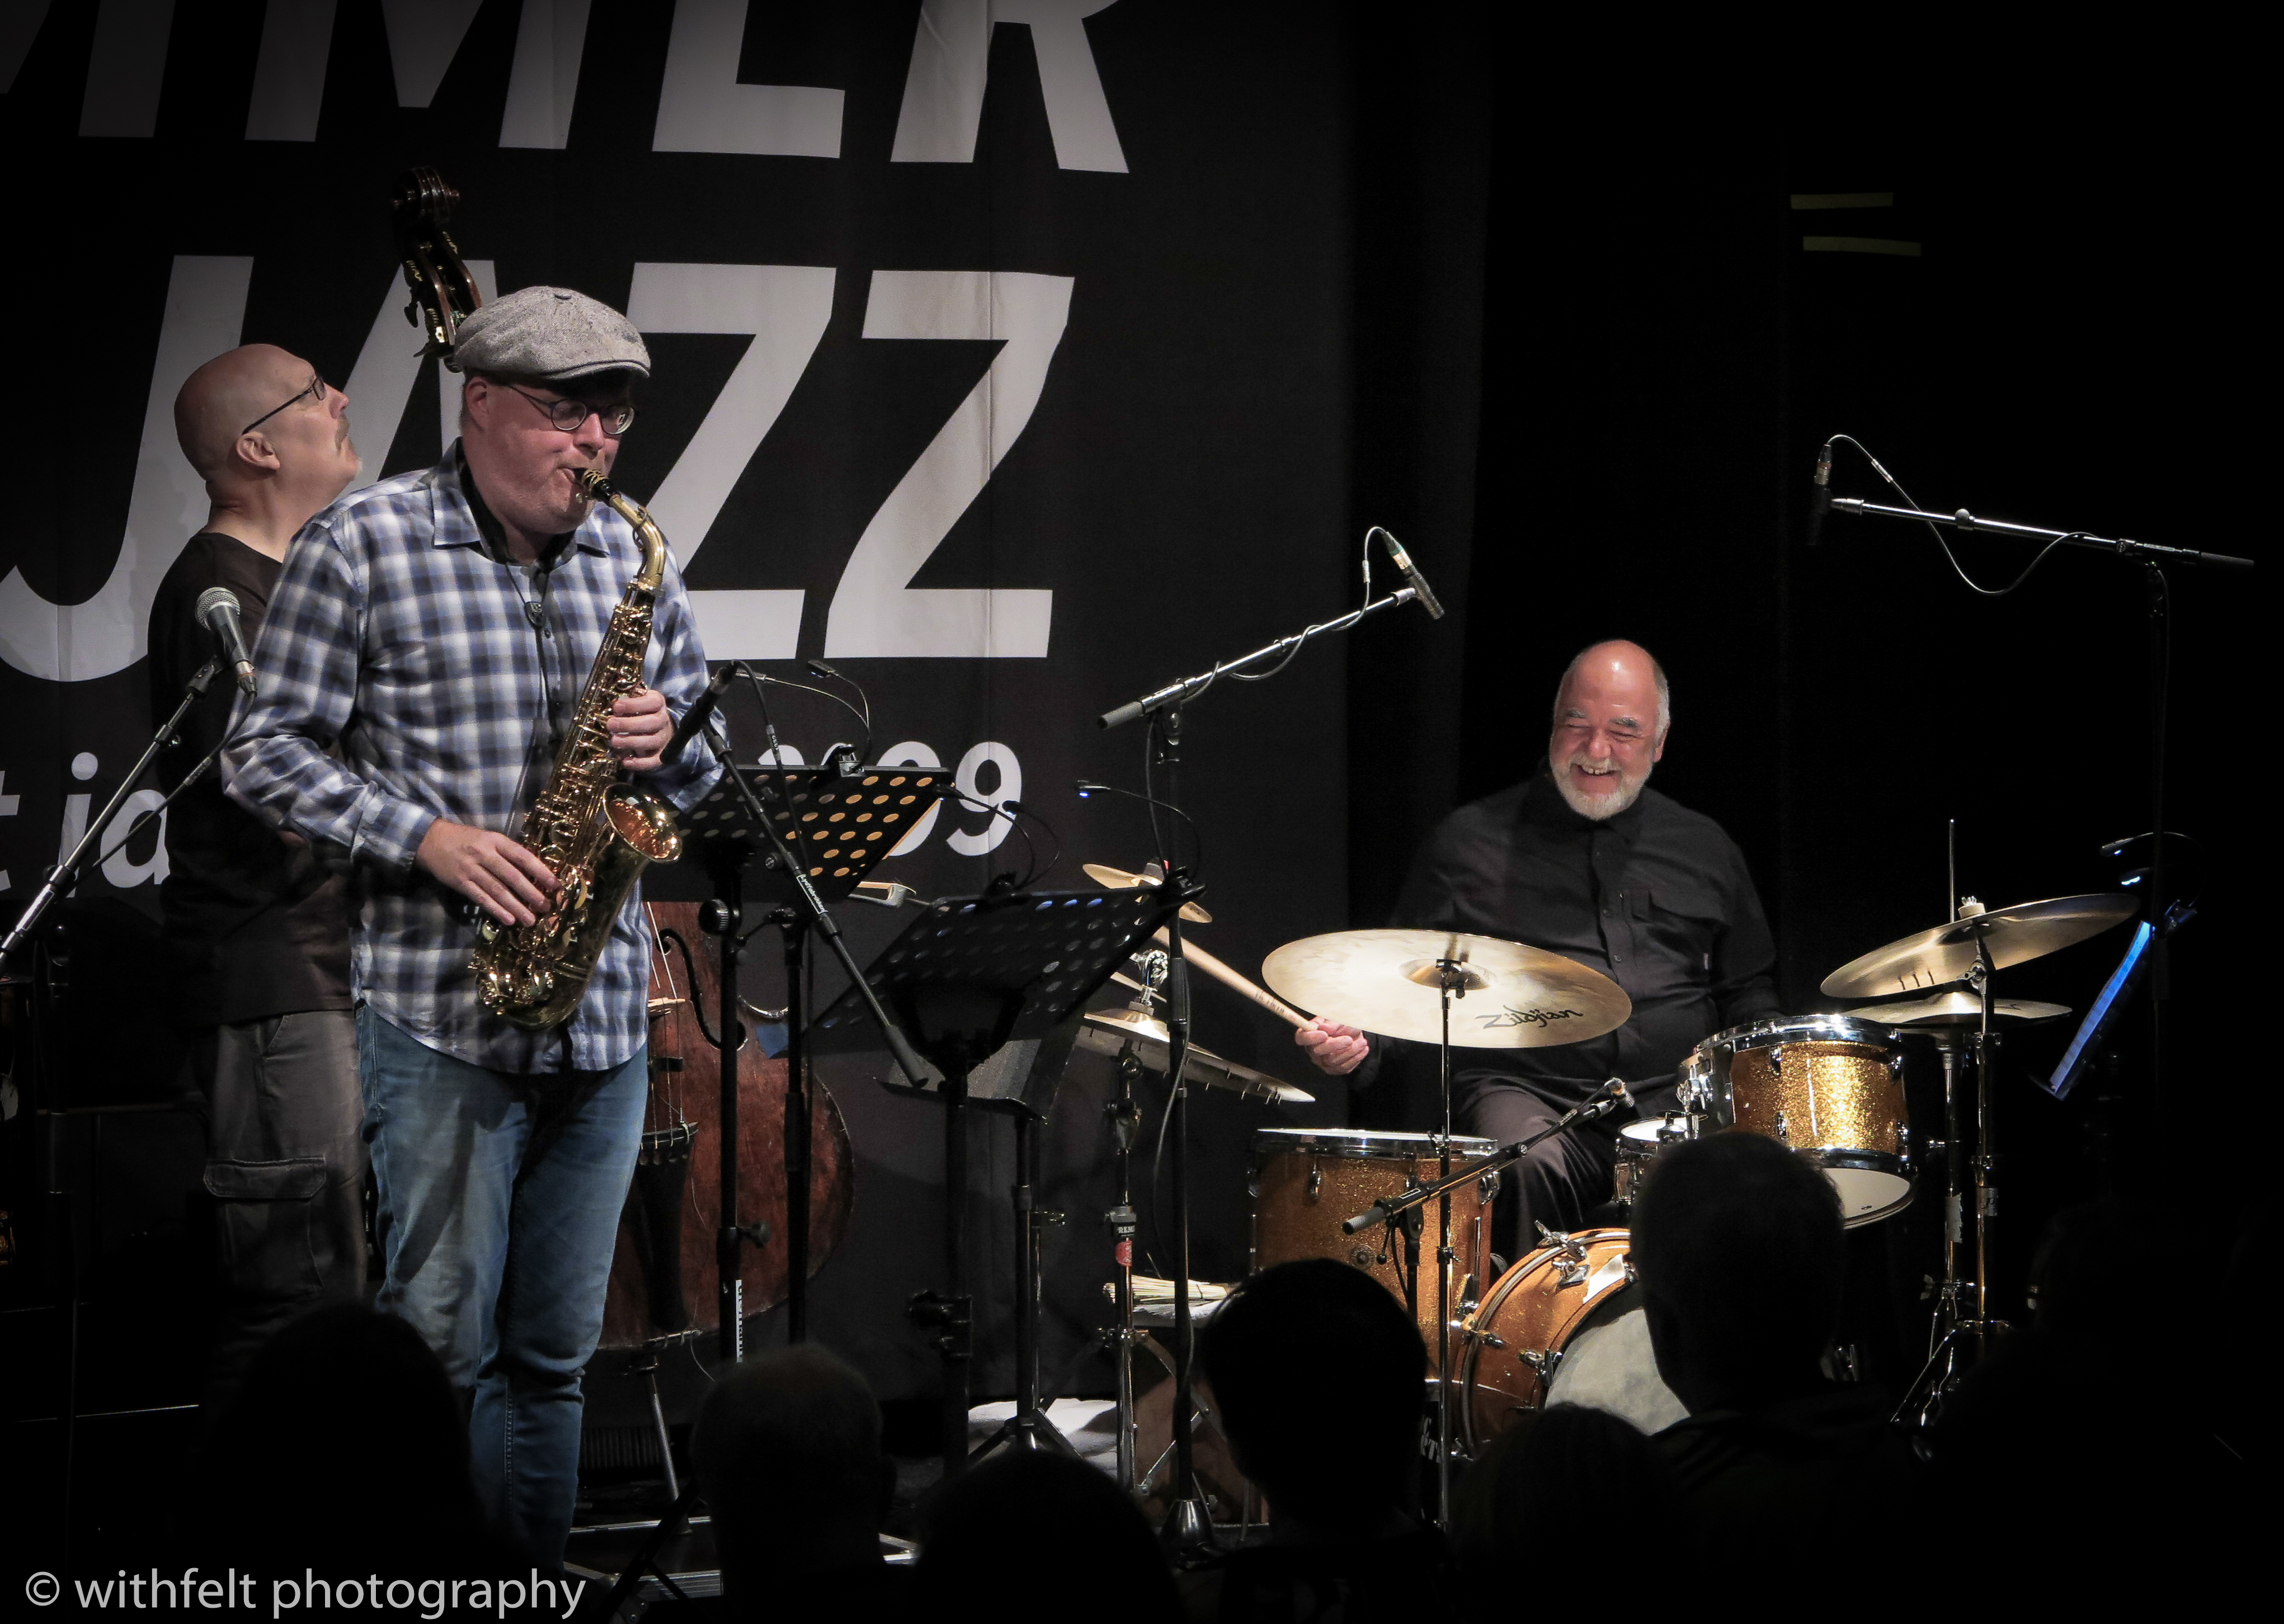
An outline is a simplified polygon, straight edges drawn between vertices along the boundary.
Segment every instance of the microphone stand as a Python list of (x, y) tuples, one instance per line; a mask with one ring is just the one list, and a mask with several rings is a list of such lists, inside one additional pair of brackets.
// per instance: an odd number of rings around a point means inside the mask
[[(33, 1065), (28, 1073), (43, 1097), (47, 1122), (45, 1211), (52, 1245), (49, 1275), (68, 1301), (68, 1328), (63, 1377), (64, 1472), (60, 1490), (65, 1527), (65, 1563), (68, 1563), (70, 1512), (74, 1487), (78, 1410), (80, 1261), (73, 1237), (72, 1190), (67, 1172), (69, 1107), (61, 1082), (68, 1069), (48, 1067), (45, 1043), (48, 1026), (35, 998), (29, 1025)], [(51, 867), (0, 945), (0, 968), (36, 936), (54, 906), (74, 890), (90, 859), (129, 795), (222, 669), (221, 660), (209, 658), (188, 681), (182, 701), (159, 729), (70, 853)], [(196, 778), (213, 758), (209, 754), (168, 797), (168, 801)]]
[(1435, 1180), (1377, 1200), (1373, 1206), (1341, 1222), (1342, 1233), (1351, 1234), (1393, 1220), (1474, 1180), (1504, 1170), (1549, 1138), (1608, 1115), (1631, 1100), (1622, 1081), (1612, 1079), (1599, 1094), (1532, 1136), (1459, 1166)]
[[(2170, 994), (2167, 953), (2166, 826), (2166, 713), (2168, 708), (2171, 632), (2169, 583), (2163, 568), (2167, 564), (2233, 571), (2252, 571), (2255, 559), (2119, 538), (2112, 538), (1981, 518), (1962, 507), (1948, 514), (1877, 504), (1860, 498), (1832, 498), (1829, 511), (1850, 517), (1893, 519), (2105, 552), (2144, 568), (2147, 595), (2150, 717), (2148, 739), (2153, 852), (2146, 881), (2146, 917), (2157, 936), (2152, 946), (2150, 1012), (2150, 1084), (2152, 1110), (2156, 1120), (2164, 1120), (2165, 1004)], [(1977, 1304), (1977, 1316), (1988, 1320), (1994, 1307), (1986, 1298)]]
[[(1168, 917), (1162, 939), (1167, 955), (1166, 1011), (1172, 1198), (1177, 1224), (1174, 1260), (1175, 1367), (1171, 1416), (1176, 1473), (1160, 1538), (1177, 1561), (1197, 1560), (1216, 1548), (1209, 1513), (1195, 1478), (1192, 1425), (1193, 1329), (1191, 1302), (1189, 1238), (1187, 1092), (1183, 1075), (1189, 1048), (1190, 998), (1179, 909)], [(1313, 636), (1352, 628), (1369, 616), (1419, 599), (1408, 585), (1348, 613), (1164, 686), (1101, 714), (1098, 725), (1108, 730), (1146, 716), (1150, 720), (1149, 750), (1154, 775), (1163, 782), (1162, 803), (1178, 809), (1183, 706), (1202, 697), (1223, 675), (1255, 682), (1279, 674)], [(1167, 894), (1186, 896), (1189, 877), (1175, 862), (1170, 822), (1160, 864)], [(1273, 660), (1265, 670), (1248, 669)]]

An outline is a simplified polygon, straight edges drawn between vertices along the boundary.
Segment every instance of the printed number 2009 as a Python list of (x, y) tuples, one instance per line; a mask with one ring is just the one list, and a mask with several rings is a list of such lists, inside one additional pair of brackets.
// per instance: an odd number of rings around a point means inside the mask
[[(999, 810), (1005, 803), (1021, 800), (1023, 777), (1016, 753), (1006, 745), (987, 740), (971, 747), (960, 759), (955, 773), (956, 794), (929, 808), (888, 854), (895, 857), (916, 853), (929, 840), (947, 802), (952, 807), (952, 821), (945, 843), (958, 855), (975, 857), (993, 851), (1012, 832), (1012, 816)], [(917, 740), (905, 740), (877, 753), (877, 765), (941, 769), (943, 764), (933, 746)], [(796, 746), (781, 746), (782, 762), (786, 765), (802, 765), (803, 758)], [(988, 809), (988, 820), (981, 829), (972, 833), (963, 824)]]

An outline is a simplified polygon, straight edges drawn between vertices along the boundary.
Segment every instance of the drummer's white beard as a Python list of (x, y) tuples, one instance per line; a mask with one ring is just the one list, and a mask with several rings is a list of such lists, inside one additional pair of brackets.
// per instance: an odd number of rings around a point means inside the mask
[(1574, 785), (1570, 769), (1574, 764), (1593, 766), (1592, 760), (1579, 753), (1555, 765), (1553, 775), (1560, 797), (1576, 814), (1592, 821), (1604, 821), (1626, 810), (1635, 802), (1651, 774), (1647, 767), (1634, 774), (1619, 766), (1600, 781), (1615, 787), (1602, 794), (1584, 794)]

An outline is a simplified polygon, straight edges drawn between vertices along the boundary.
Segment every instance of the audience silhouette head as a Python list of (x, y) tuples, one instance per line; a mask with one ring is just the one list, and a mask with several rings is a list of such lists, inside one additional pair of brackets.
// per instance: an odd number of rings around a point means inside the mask
[(1659, 1374), (1693, 1415), (1714, 1409), (1748, 1409), (1814, 1388), (1820, 1380), (1819, 1363), (1838, 1323), (1844, 1262), (1842, 1215), (1833, 1186), (1822, 1173), (1773, 1140), (1745, 1132), (1726, 1132), (1668, 1150), (1638, 1201), (1631, 1242)]
[(1221, 1426), (1239, 1468), (1264, 1491), (1273, 1517), (1351, 1533), (1389, 1511), (1409, 1511), (1417, 1501), (1418, 1448), (1424, 1399), (1425, 1349), (1418, 1327), (1384, 1285), (1357, 1268), (1325, 1259), (1278, 1264), (1245, 1282), (1219, 1310), (1200, 1339), (1200, 1361)]
[[(458, 1571), (492, 1554), (484, 1542), (482, 1515), (473, 1487), (465, 1412), (441, 1362), (408, 1323), (356, 1304), (321, 1307), (285, 1326), (253, 1358), (239, 1396), (216, 1429), (209, 1449), (220, 1480), (212, 1503), (213, 1536), (229, 1545), (317, 1566), (396, 1562), (423, 1550), (442, 1555), (439, 1571)], [(357, 1469), (312, 1473), (287, 1466), (334, 1448), (356, 1452)], [(387, 1440), (386, 1448), (360, 1448), (360, 1440)]]
[(941, 1487), (921, 1509), (919, 1576), (938, 1601), (987, 1608), (993, 1617), (1013, 1620), (1085, 1618), (1114, 1624), (1170, 1624), (1180, 1613), (1172, 1580), (1146, 1520), (1107, 1473), (1068, 1455), (1024, 1449), (997, 1455)]
[(759, 1354), (724, 1375), (706, 1398), (691, 1438), (692, 1470), (714, 1517), (728, 1596), (742, 1610), (762, 1601), (782, 1579), (880, 1568), (881, 1558), (879, 1534), (894, 1487), (894, 1467), (883, 1452), (879, 1409), (864, 1378), (823, 1347), (807, 1344)]

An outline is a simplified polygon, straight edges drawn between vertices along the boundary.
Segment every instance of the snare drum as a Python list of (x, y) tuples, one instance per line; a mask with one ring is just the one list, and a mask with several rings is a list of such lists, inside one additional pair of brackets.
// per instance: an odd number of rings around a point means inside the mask
[(1461, 1436), (1471, 1456), (1521, 1416), (1560, 1402), (1579, 1404), (1616, 1414), (1648, 1433), (1682, 1419), (1686, 1409), (1657, 1375), (1629, 1254), (1630, 1231), (1599, 1228), (1560, 1238), (1525, 1256), (1504, 1275), (1463, 1326), (1459, 1362)]
[[(1425, 1134), (1323, 1128), (1256, 1129), (1249, 1190), (1252, 1198), (1251, 1267), (1255, 1271), (1297, 1259), (1328, 1258), (1365, 1269), (1414, 1308), (1432, 1365), (1437, 1347), (1435, 1256), (1439, 1220), (1435, 1202), (1419, 1209), (1422, 1222), (1417, 1281), (1409, 1280), (1408, 1253), (1401, 1231), (1392, 1238), (1384, 1224), (1346, 1235), (1341, 1223), (1386, 1197), (1401, 1194), (1412, 1178), (1426, 1183), (1440, 1175), (1435, 1136)], [(1453, 1316), (1486, 1275), (1498, 1175), (1456, 1188), (1451, 1194), (1457, 1267), (1451, 1300)], [(1494, 1139), (1453, 1136), (1450, 1148), (1454, 1166), (1498, 1149)]]
[(1699, 1045), (1682, 1066), (1682, 1097), (1701, 1102), (1721, 1123), (1775, 1138), (1824, 1169), (1839, 1193), (1845, 1224), (1854, 1228), (1890, 1216), (1909, 1205), (1913, 1191), (1899, 1038), (1894, 1030), (1836, 1014), (1772, 1019), (1716, 1035)]

